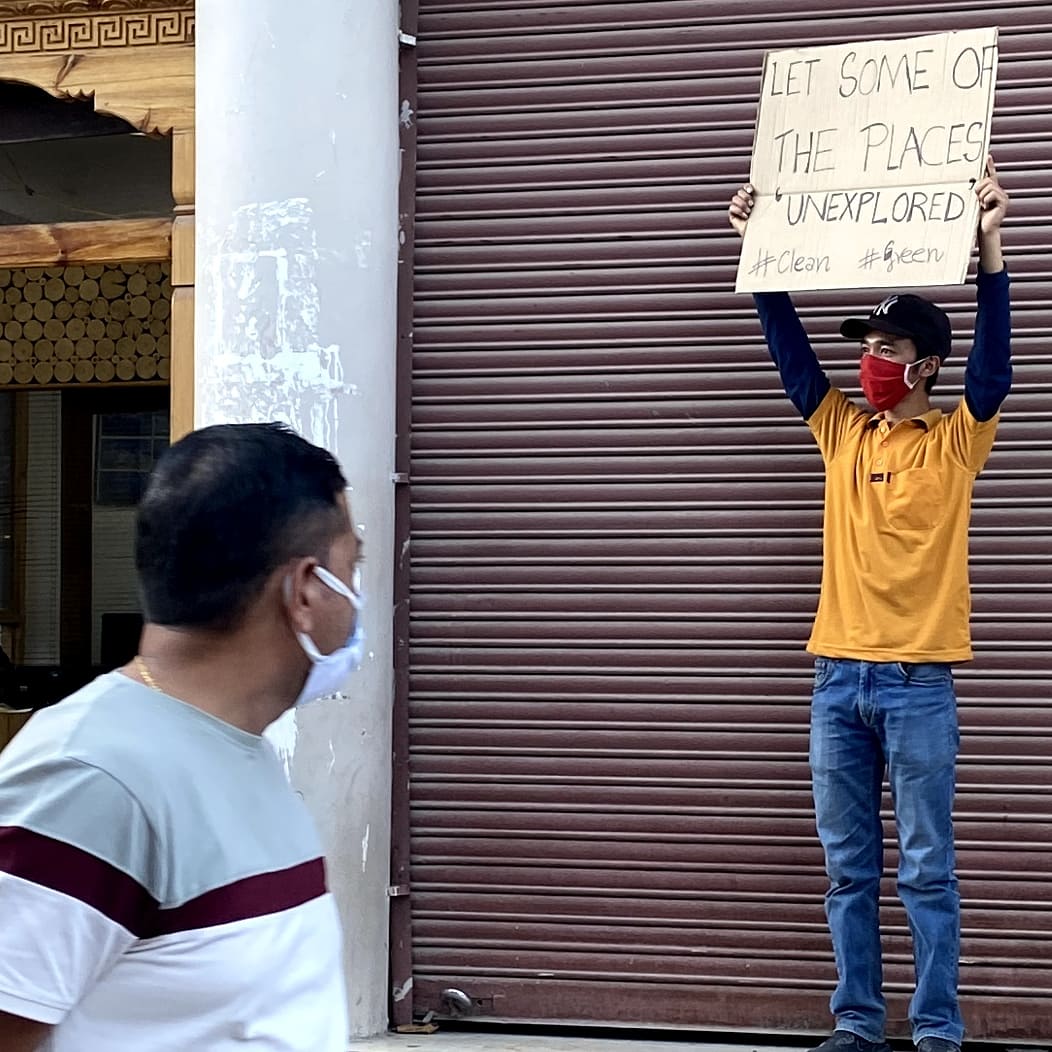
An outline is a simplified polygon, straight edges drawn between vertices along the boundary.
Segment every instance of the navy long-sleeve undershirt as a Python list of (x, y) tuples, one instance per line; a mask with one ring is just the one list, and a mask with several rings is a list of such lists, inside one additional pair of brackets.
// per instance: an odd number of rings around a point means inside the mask
[[(980, 268), (977, 274), (977, 310), (974, 342), (966, 363), (965, 378), (965, 399), (969, 410), (977, 421), (986, 421), (996, 415), (1011, 386), (1009, 277), (1006, 269), (989, 275)], [(831, 386), (817, 359), (788, 293), (757, 293), (754, 299), (771, 356), (779, 371), (785, 391), (795, 407), (805, 420), (815, 412)]]

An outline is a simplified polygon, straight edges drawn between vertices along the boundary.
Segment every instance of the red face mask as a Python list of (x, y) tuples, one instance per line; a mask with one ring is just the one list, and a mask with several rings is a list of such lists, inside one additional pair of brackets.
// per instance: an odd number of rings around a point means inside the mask
[(908, 378), (909, 370), (925, 359), (906, 364), (885, 360), (865, 352), (861, 357), (860, 372), (860, 381), (863, 392), (868, 402), (878, 411), (884, 411), (892, 408), (910, 393), (919, 381), (919, 377), (910, 384)]

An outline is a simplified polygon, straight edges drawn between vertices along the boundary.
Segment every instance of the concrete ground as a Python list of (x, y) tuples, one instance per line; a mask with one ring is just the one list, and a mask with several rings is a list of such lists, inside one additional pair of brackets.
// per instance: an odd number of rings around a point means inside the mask
[[(440, 1030), (432, 1034), (386, 1034), (380, 1037), (364, 1037), (351, 1040), (349, 1052), (807, 1052), (812, 1042), (805, 1037), (788, 1034), (785, 1045), (762, 1045), (745, 1039), (723, 1044), (714, 1038), (708, 1041), (678, 1040), (665, 1031), (660, 1038), (651, 1040), (631, 1032), (623, 1037), (609, 1031), (603, 1036), (582, 1036), (580, 1031), (564, 1034), (553, 1032), (516, 1033), (512, 1030)], [(1050, 1045), (965, 1045), (966, 1052), (1052, 1052)], [(906, 1040), (896, 1040), (892, 1048), (913, 1051)]]
[(745, 1043), (728, 1044), (691, 1042), (672, 1040), (649, 1041), (636, 1038), (561, 1036), (551, 1034), (529, 1035), (462, 1030), (447, 1032), (440, 1031), (430, 1035), (404, 1035), (392, 1034), (352, 1042), (349, 1052), (787, 1052), (786, 1047)]
[[(464, 1030), (439, 1031), (430, 1035), (399, 1035), (394, 1033), (374, 1038), (352, 1040), (349, 1052), (806, 1052), (808, 1040), (776, 1045), (754, 1043), (744, 1040), (733, 1043), (681, 1041), (670, 1036), (649, 1040), (636, 1036), (594, 1036), (562, 1035), (555, 1033), (523, 1033)], [(1001, 1046), (972, 1045), (973, 1052), (1052, 1052), (1052, 1047), (1008, 1045)], [(907, 1042), (899, 1041), (892, 1047), (907, 1048)]]

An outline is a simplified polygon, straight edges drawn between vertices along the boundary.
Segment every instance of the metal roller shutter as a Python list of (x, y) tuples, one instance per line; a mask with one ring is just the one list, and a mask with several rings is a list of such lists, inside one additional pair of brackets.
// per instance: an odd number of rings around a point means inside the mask
[[(811, 662), (802, 648), (815, 606), (820, 566), (821, 461), (786, 401), (764, 351), (750, 300), (732, 293), (738, 242), (724, 221), (727, 197), (747, 174), (763, 49), (1000, 24), (1001, 64), (993, 130), (995, 156), (1014, 198), (1006, 240), (1014, 280), (1016, 380), (990, 466), (977, 486), (973, 530), (975, 662), (958, 673), (964, 734), (957, 821), (965, 929), (962, 986), (971, 1037), (1052, 1038), (1052, 571), (1052, 351), (1049, 344), (1052, 135), (1052, 3), (818, 2), (755, 0), (743, 12), (703, 0), (585, 3), (419, 0), (417, 148), (413, 285), (407, 636), (414, 1007), (441, 1012), (447, 986), (468, 992), (480, 1014), (499, 1019), (613, 1021), (673, 1026), (826, 1029), (833, 969), (821, 903), (826, 882), (813, 826), (806, 755)], [(865, 292), (798, 296), (802, 315), (836, 382), (853, 388), (854, 354), (834, 336), (839, 317), (872, 304)], [(885, 887), (886, 980), (894, 1032), (903, 1033), (912, 968), (905, 920), (890, 880)], [(974, 303), (971, 288), (933, 291), (952, 313), (957, 341), (937, 402), (959, 399)]]

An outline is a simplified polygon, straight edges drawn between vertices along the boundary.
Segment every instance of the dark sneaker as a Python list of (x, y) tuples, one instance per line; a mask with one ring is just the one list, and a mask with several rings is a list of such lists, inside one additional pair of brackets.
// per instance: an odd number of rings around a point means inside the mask
[(960, 1052), (960, 1046), (950, 1040), (933, 1036), (927, 1036), (919, 1039), (916, 1044), (917, 1052)]
[[(809, 1052), (891, 1052), (890, 1046), (884, 1041), (876, 1042), (869, 1041), (847, 1030), (837, 1029), (830, 1037)], [(922, 1049), (918, 1046), (920, 1052), (943, 1052), (936, 1049)], [(925, 1040), (938, 1040), (936, 1039), (921, 1039)]]

